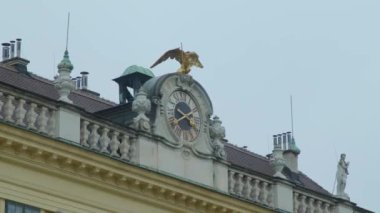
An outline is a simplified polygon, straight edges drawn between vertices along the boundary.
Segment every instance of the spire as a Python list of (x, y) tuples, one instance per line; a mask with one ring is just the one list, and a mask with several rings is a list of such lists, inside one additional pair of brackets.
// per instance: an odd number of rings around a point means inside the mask
[(57, 66), (59, 75), (57, 77), (55, 81), (55, 86), (58, 90), (59, 96), (60, 96), (58, 100), (63, 101), (68, 103), (72, 103), (72, 102), (68, 97), (68, 96), (75, 87), (74, 83), (71, 78), (70, 74), (74, 67), (73, 66), (69, 58), (69, 53), (67, 48), (68, 46), (68, 34), (69, 24), (70, 14), (69, 12), (68, 17), (67, 34), (66, 45), (66, 49), (64, 53), (63, 59), (61, 61)]

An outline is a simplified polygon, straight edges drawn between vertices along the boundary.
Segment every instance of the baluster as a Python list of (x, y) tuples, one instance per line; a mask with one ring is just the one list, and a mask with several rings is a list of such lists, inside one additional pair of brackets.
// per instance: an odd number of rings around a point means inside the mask
[(25, 125), (24, 120), (26, 113), (26, 111), (24, 107), (25, 101), (24, 99), (20, 99), (16, 108), (15, 113), (16, 125), (24, 126)]
[(316, 202), (316, 206), (315, 211), (314, 213), (322, 213), (323, 209), (322, 208), (322, 201), (321, 200), (317, 200)]
[(300, 195), (300, 205), (299, 205), (297, 213), (305, 213), (306, 208), (305, 199), (306, 201), (306, 196), (304, 195)]
[(272, 206), (273, 204), (273, 195), (272, 186), (273, 185), (269, 184), (268, 185), (266, 188), (267, 193), (266, 193), (267, 195), (266, 202), (268, 206)]
[(262, 203), (264, 202), (264, 193), (263, 186), (264, 182), (260, 181), (258, 185), (258, 191), (259, 189), (258, 197), (258, 201)]
[(40, 132), (47, 133), (46, 127), (47, 125), (48, 117), (46, 116), (47, 110), (48, 109), (44, 106), (42, 106), (41, 110), (38, 117), (37, 118), (38, 131)]
[(250, 195), (252, 188), (251, 182), (252, 178), (248, 176), (247, 175), (246, 180), (243, 192), (243, 196), (248, 199), (250, 199)]
[(329, 204), (328, 208), (328, 212), (331, 213), (335, 212), (334, 209), (335, 211), (335, 206), (331, 204)]
[(258, 201), (259, 193), (259, 185), (260, 181), (258, 179), (254, 179), (252, 187), (251, 196), (252, 200), (257, 201)]
[(117, 151), (118, 151), (118, 150), (120, 143), (118, 139), (119, 133), (119, 132), (114, 130), (112, 133), (112, 136), (110, 144), (111, 156), (120, 157), (120, 156)]
[(329, 213), (330, 211), (329, 210), (330, 204), (326, 203), (324, 203), (323, 208), (323, 213)]
[(234, 193), (235, 184), (235, 180), (234, 178), (235, 172), (231, 170), (229, 170), (229, 192), (230, 194), (234, 194), (235, 192)]
[(48, 129), (48, 135), (53, 136), (55, 136), (55, 123), (56, 125), (55, 115), (56, 115), (54, 110), (52, 110), (50, 114), (50, 116), (47, 123)]
[(26, 116), (27, 128), (29, 129), (33, 129), (35, 130), (36, 128), (35, 123), (38, 115), (37, 114), (35, 111), (35, 108), (38, 106), (34, 103), (31, 103), (30, 106), (29, 110), (27, 111)]
[(81, 135), (80, 143), (82, 146), (89, 147), (88, 141), (90, 133), (90, 131), (88, 129), (89, 121), (85, 120), (82, 120), (81, 125), (81, 130), (80, 137)]
[(2, 109), (3, 105), (4, 104), (2, 100), (3, 94), (4, 93), (0, 92), (0, 119), (3, 119), (2, 113)]
[(267, 199), (268, 195), (267, 190), (268, 183), (263, 181), (262, 184), (262, 190), (261, 188), (262, 192), (262, 203), (267, 204)]
[(132, 162), (134, 159), (134, 157), (136, 153), (136, 144), (135, 139), (131, 138), (133, 139), (130, 139), (130, 146), (128, 156), (129, 154), (129, 158)]
[(120, 159), (121, 158), (123, 160), (129, 160), (129, 147), (130, 149), (129, 140), (129, 136), (128, 136), (124, 134), (122, 137), (121, 142), (119, 146), (120, 151), (121, 155)]
[(293, 202), (294, 208), (294, 212), (297, 213), (298, 212), (299, 204), (300, 204), (298, 199), (299, 195), (299, 194), (295, 192), (294, 195), (293, 199), (294, 203)]
[(110, 142), (110, 139), (108, 135), (109, 131), (110, 130), (106, 127), (103, 127), (102, 130), (102, 134), (99, 141), (100, 147), (100, 152), (107, 153), (109, 153), (108, 146)]
[(90, 149), (94, 149), (96, 150), (100, 149), (98, 147), (98, 142), (100, 135), (99, 137), (98, 131), (99, 125), (95, 124), (92, 124), (91, 127), (91, 132), (89, 136), (89, 141)]
[(314, 200), (315, 202), (314, 198), (309, 197), (308, 199), (308, 203), (306, 212), (309, 213), (314, 213), (315, 210), (314, 205)]
[(15, 97), (11, 95), (7, 95), (6, 98), (6, 102), (4, 106), (4, 117), (5, 121), (14, 122), (13, 118), (12, 117), (13, 114), (15, 109), (15, 105), (14, 107), (13, 102), (15, 98)]
[(236, 192), (238, 196), (242, 196), (242, 192), (243, 188), (244, 185), (243, 180), (244, 175), (240, 173), (237, 174), (237, 179)]

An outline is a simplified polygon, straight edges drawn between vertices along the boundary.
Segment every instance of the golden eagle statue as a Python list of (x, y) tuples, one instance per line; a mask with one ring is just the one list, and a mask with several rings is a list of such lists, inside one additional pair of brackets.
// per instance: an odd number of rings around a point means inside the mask
[(182, 74), (188, 74), (190, 71), (192, 66), (197, 66), (195, 67), (203, 68), (203, 66), (199, 60), (199, 57), (197, 53), (188, 51), (184, 51), (179, 48), (177, 48), (168, 51), (161, 56), (150, 68), (152, 68), (164, 61), (165, 61), (170, 58), (170, 59), (174, 59), (178, 61), (181, 65), (181, 67), (176, 71)]

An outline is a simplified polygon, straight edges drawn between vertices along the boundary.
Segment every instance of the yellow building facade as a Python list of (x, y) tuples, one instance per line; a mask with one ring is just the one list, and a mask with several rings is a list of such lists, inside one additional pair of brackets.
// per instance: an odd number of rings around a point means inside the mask
[(1, 171), (0, 182), (1, 212), (5, 212), (5, 201), (10, 200), (36, 207), (43, 212), (54, 212), (58, 211), (67, 212), (273, 212), (269, 209), (257, 206), (231, 197), (206, 188), (197, 186), (174, 177), (158, 173), (133, 165), (129, 165), (97, 154), (89, 153), (87, 151), (44, 136), (2, 123), (0, 129), (1, 156), (0, 167)]
[[(201, 85), (189, 75), (173, 73), (156, 77), (148, 69), (133, 65), (114, 81), (119, 85), (120, 103), (114, 103), (100, 98), (98, 93), (87, 89), (87, 73), (83, 73), (82, 78), (71, 79), (70, 74), (73, 68), (67, 51), (58, 67), (58, 76), (53, 80), (48, 80), (27, 71), (28, 60), (18, 57), (4, 57), (0, 65), (0, 213), (75, 212), (227, 212), (294, 212), (301, 213), (314, 212), (327, 213), (372, 212), (359, 207), (349, 200), (335, 197), (297, 169), (299, 152), (290, 132), (275, 135), (273, 154), (261, 157), (243, 147), (238, 147), (227, 142), (221, 119), (213, 114), (212, 102)], [(3, 51), (10, 51), (5, 44)]]

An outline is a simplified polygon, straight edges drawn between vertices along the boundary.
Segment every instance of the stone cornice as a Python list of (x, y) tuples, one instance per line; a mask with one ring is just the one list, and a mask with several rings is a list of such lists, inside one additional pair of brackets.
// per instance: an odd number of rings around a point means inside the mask
[(72, 144), (68, 144), (31, 132), (8, 125), (0, 123), (0, 150), (2, 158), (32, 167), (46, 173), (50, 173), (90, 184), (105, 190), (109, 190), (115, 193), (131, 196), (136, 199), (141, 199), (147, 202), (152, 202), (165, 208), (174, 210), (179, 207), (182, 211), (228, 212), (271, 212), (271, 210), (238, 200), (227, 195), (213, 191), (160, 174), (107, 157), (88, 151), (82, 148), (76, 147)]

